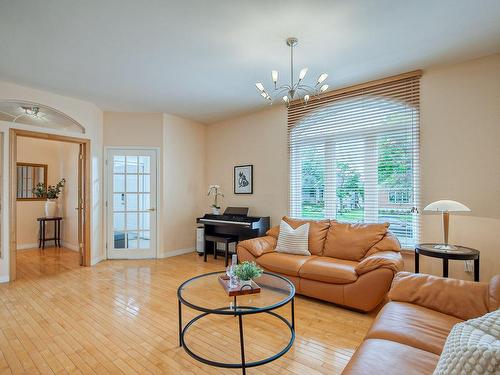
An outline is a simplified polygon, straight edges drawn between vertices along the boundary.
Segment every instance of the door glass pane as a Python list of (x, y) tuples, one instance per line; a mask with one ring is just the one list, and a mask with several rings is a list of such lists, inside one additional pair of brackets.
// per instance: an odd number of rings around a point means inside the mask
[(140, 156), (139, 159), (139, 173), (150, 173), (150, 157), (148, 156)]
[(113, 161), (113, 173), (124, 173), (125, 171), (125, 157), (123, 156), (114, 156)]
[(150, 248), (151, 244), (150, 233), (150, 231), (142, 231), (141, 234), (139, 241), (139, 248), (143, 249)]
[(141, 211), (145, 211), (149, 209), (150, 207), (150, 194), (140, 194), (138, 195), (139, 199), (139, 210)]
[(113, 192), (124, 192), (125, 190), (125, 175), (114, 175), (113, 178)]
[(135, 232), (128, 232), (127, 235), (127, 247), (130, 249), (138, 248), (138, 232), (134, 231)]
[(138, 209), (138, 195), (136, 194), (128, 194), (126, 195), (127, 207), (127, 211), (137, 211)]
[(150, 175), (140, 175), (139, 178), (139, 191), (142, 192), (150, 192)]
[(125, 247), (125, 232), (121, 231), (114, 231), (113, 235), (114, 237), (114, 248), (117, 249), (124, 249)]
[(128, 175), (127, 173), (126, 180), (126, 191), (129, 192), (137, 192), (138, 184), (137, 186), (138, 180), (138, 176), (136, 175)]
[(144, 213), (139, 213), (139, 223), (140, 229), (146, 230), (150, 230), (150, 216), (151, 216), (150, 212), (142, 212)]
[(127, 213), (126, 218), (126, 229), (129, 230), (137, 230), (138, 228), (138, 214), (136, 213)]
[(113, 228), (116, 230), (121, 230), (125, 229), (125, 214), (123, 213), (113, 213)]
[(138, 157), (136, 156), (127, 156), (126, 159), (126, 170), (127, 174), (133, 173), (137, 173), (138, 171)]
[(125, 209), (125, 194), (121, 193), (123, 194), (113, 194), (113, 210), (116, 211), (124, 211)]

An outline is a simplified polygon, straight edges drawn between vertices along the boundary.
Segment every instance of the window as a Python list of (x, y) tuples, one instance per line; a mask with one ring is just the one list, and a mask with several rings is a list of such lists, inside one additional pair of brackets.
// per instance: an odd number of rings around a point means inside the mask
[(420, 72), (373, 84), (326, 95), (304, 105), (291, 105), (288, 114), (290, 165), (290, 213), (293, 217), (315, 219), (327, 218), (356, 223), (389, 222), (391, 231), (398, 237), (403, 247), (413, 247), (419, 237), (419, 90)]

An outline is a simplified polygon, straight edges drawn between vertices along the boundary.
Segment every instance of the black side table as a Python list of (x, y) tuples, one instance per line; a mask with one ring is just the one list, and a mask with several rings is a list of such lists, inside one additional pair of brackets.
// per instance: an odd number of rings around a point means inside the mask
[(415, 273), (419, 273), (419, 255), (423, 255), (436, 258), (439, 258), (443, 260), (443, 277), (448, 277), (449, 260), (474, 260), (474, 281), (479, 281), (480, 253), (478, 250), (461, 246), (456, 246), (456, 249), (441, 249), (433, 247), (438, 244), (428, 243), (416, 245), (415, 252)]
[[(56, 247), (61, 247), (60, 230), (60, 224), (63, 217), (41, 217), (36, 219), (39, 223), (39, 248), (44, 249), (46, 241), (54, 241)], [(54, 221), (54, 238), (46, 238), (46, 221)]]

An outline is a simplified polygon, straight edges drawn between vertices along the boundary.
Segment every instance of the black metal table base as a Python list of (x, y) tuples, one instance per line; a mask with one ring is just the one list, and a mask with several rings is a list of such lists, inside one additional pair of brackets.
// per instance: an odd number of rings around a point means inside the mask
[[(189, 328), (197, 321), (202, 318), (212, 314), (216, 314), (216, 311), (230, 311), (229, 307), (222, 307), (211, 312), (204, 312), (191, 319), (183, 328), (182, 317), (182, 304), (180, 300), (178, 302), (179, 326), (179, 346), (183, 348), (190, 356), (198, 361), (211, 366), (225, 368), (241, 368), (243, 374), (246, 374), (246, 368), (249, 368), (263, 365), (273, 361), (279, 358), (289, 351), (293, 344), (295, 339), (295, 326), (294, 297), (289, 302), (291, 305), (291, 322), (284, 317), (271, 310), (265, 311), (260, 311), (255, 313), (265, 313), (275, 317), (282, 321), (290, 330), (291, 337), (287, 345), (279, 352), (267, 358), (258, 361), (246, 362), (245, 355), (245, 347), (243, 321), (243, 315), (249, 314), (239, 314), (235, 312), (234, 317), (238, 316), (241, 363), (228, 363), (213, 361), (202, 357), (193, 352), (186, 344), (184, 338)], [(252, 306), (238, 306), (238, 309), (251, 310), (256, 308)]]

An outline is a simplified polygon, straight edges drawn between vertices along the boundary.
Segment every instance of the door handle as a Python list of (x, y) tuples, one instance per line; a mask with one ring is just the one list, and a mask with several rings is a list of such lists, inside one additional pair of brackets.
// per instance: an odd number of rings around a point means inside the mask
[(152, 212), (155, 211), (155, 208), (150, 208), (146, 210)]

